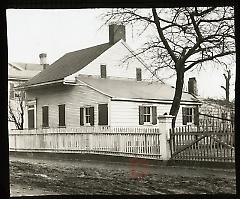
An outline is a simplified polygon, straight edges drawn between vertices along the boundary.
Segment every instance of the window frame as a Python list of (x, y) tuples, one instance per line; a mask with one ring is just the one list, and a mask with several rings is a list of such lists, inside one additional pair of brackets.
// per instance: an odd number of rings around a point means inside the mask
[[(94, 111), (95, 107), (90, 105), (88, 106), (84, 106), (80, 107), (80, 126), (94, 126), (94, 118), (95, 120)], [(91, 108), (93, 108), (93, 125), (91, 125)], [(82, 119), (83, 125), (81, 125), (81, 107), (83, 110), (83, 117)], [(87, 116), (89, 119), (88, 118), (89, 122), (87, 122)], [(87, 110), (89, 110), (88, 114), (87, 115)]]
[[(151, 125), (152, 123), (152, 116), (153, 118), (152, 111), (152, 105), (146, 105), (148, 106), (144, 105), (143, 108), (144, 106), (143, 111), (143, 119), (144, 125)], [(145, 117), (146, 118), (149, 117), (150, 121), (145, 121)], [(145, 113), (145, 109), (146, 110), (149, 109), (149, 113)]]
[[(181, 108), (185, 109), (185, 114), (182, 109), (182, 121), (183, 125), (187, 125), (194, 124), (194, 107), (186, 107), (186, 106)], [(184, 124), (184, 116), (186, 119), (186, 124)], [(191, 122), (190, 120), (191, 118)]]
[[(157, 124), (157, 105), (153, 104), (141, 104), (143, 105), (139, 105), (139, 125), (147, 125), (145, 126), (152, 125), (150, 126), (155, 125)], [(145, 118), (149, 118), (149, 120), (148, 120)]]
[(84, 107), (84, 125), (86, 126), (90, 126), (90, 116), (91, 118), (90, 111), (90, 106), (86, 106), (88, 107)]
[[(30, 129), (35, 129), (37, 125), (37, 121), (36, 106), (36, 100), (30, 100), (32, 101), (28, 101), (27, 104), (27, 113), (28, 121), (27, 128)], [(33, 111), (33, 118), (34, 116), (33, 121), (33, 128), (29, 128), (29, 111)]]

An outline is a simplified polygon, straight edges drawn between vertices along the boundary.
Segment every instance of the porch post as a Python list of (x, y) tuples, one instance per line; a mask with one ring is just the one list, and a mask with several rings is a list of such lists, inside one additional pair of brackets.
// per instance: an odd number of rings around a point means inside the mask
[(159, 130), (161, 135), (160, 136), (160, 147), (161, 159), (164, 160), (169, 160), (171, 156), (170, 147), (170, 142), (169, 144), (170, 136), (169, 129), (171, 129), (172, 119), (175, 117), (171, 115), (160, 115), (159, 117), (158, 115), (159, 126)]

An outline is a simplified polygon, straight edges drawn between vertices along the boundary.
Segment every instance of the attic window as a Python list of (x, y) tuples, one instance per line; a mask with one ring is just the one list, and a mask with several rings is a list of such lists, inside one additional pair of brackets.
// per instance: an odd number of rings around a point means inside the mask
[(141, 68), (136, 68), (136, 77), (137, 81), (141, 81), (142, 79), (142, 73)]
[(100, 65), (101, 78), (106, 78), (106, 65)]

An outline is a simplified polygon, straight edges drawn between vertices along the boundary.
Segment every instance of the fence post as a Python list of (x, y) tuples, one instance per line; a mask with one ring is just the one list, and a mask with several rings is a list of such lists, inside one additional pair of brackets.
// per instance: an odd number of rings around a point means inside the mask
[(167, 115), (161, 115), (159, 116), (158, 117), (159, 123), (160, 141), (160, 147), (161, 159), (164, 160), (169, 160), (171, 156), (170, 148), (170, 144), (169, 142), (170, 136), (169, 131), (171, 128), (172, 120), (174, 117), (175, 116)]

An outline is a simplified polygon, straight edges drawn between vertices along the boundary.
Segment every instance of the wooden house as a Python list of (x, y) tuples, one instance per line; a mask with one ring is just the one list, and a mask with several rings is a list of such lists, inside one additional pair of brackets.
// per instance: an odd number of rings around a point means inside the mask
[[(127, 45), (125, 37), (125, 26), (113, 24), (109, 26), (109, 42), (66, 54), (21, 86), (18, 88), (26, 90), (27, 107), (26, 105), (26, 119), (28, 122), (25, 128), (46, 128), (92, 126), (107, 126), (134, 127), (145, 126), (149, 127), (158, 125), (157, 116), (169, 113), (173, 98), (175, 89), (169, 85), (155, 80), (151, 80), (151, 72), (147, 67), (142, 60), (135, 56), (127, 64), (123, 62), (124, 58), (133, 55), (131, 48)], [(185, 92), (182, 96), (181, 107), (176, 122), (177, 126), (189, 124), (193, 124), (196, 117), (196, 112), (200, 103), (194, 95)]]

